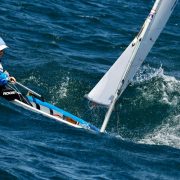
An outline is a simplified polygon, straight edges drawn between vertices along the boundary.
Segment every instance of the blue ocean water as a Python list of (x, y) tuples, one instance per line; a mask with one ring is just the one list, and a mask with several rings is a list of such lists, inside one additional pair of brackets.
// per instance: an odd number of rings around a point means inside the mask
[[(0, 179), (168, 179), (180, 179), (180, 61), (180, 48), (179, 44), (180, 40), (179, 28), (180, 22), (180, 8), (178, 4), (166, 27), (136, 76), (134, 80), (121, 97), (107, 129), (108, 134), (104, 135), (91, 133), (84, 130), (79, 130), (69, 127), (37, 114), (18, 108), (0, 98)], [(1, 23), (0, 34), (9, 46), (5, 53), (3, 60), (4, 66), (17, 80), (45, 96), (48, 101), (100, 127), (104, 118), (105, 109), (98, 107), (91, 110), (88, 102), (84, 97), (95, 85), (128, 45), (140, 29), (152, 6), (154, 1), (131, 0), (127, 1), (121, 0), (93, 0), (87, 1), (83, 0), (75, 1), (50, 0), (42, 1), (33, 0), (29, 1), (21, 1), (1, 0), (0, 10), (1, 14), (0, 19)]]

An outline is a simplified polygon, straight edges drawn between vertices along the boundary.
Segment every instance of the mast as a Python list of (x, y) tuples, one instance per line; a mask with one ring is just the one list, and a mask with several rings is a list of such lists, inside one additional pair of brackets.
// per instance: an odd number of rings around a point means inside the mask
[(103, 133), (105, 130), (109, 121), (111, 115), (115, 105), (118, 98), (117, 94), (116, 92), (116, 97), (114, 97), (112, 102), (110, 106), (109, 107), (109, 108), (106, 114), (101, 128), (100, 131), (101, 132)]
[(116, 103), (116, 102), (122, 93), (122, 89), (121, 88), (124, 82), (124, 80), (126, 77), (127, 76), (132, 64), (137, 52), (139, 47), (141, 43), (144, 39), (145, 34), (147, 33), (150, 28), (150, 27), (152, 23), (153, 16), (155, 15), (162, 0), (156, 0), (152, 9), (149, 16), (148, 17), (145, 22), (141, 29), (139, 34), (137, 35), (136, 40), (133, 44), (132, 42), (132, 47), (134, 43), (135, 47), (136, 46), (133, 52), (128, 65), (126, 69), (126, 72), (121, 80), (119, 84), (116, 92), (109, 107), (104, 119), (102, 126), (100, 130), (101, 133), (105, 132), (105, 130), (109, 121), (113, 110)]

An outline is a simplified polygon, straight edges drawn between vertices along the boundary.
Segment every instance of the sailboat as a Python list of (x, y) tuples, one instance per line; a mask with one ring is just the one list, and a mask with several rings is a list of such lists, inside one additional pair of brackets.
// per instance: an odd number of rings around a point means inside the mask
[(105, 130), (109, 121), (114, 108), (117, 101), (132, 80), (138, 70), (150, 51), (164, 27), (178, 2), (178, 0), (156, 0), (152, 9), (150, 13), (144, 23), (139, 33), (138, 34), (125, 50), (117, 60), (92, 90), (86, 96), (89, 100), (97, 104), (108, 107), (108, 109), (103, 122), (100, 132), (105, 132)]
[[(86, 97), (91, 101), (104, 106), (108, 107), (108, 109), (103, 123), (101, 129), (98, 128), (86, 121), (47, 102), (42, 97), (42, 96), (29, 88), (18, 82), (14, 84), (9, 83), (6, 89), (0, 92), (0, 96), (14, 104), (30, 111), (41, 114), (47, 117), (55, 120), (75, 128), (79, 128), (88, 130), (96, 132), (105, 132), (106, 128), (115, 105), (118, 99), (131, 81), (149, 52), (164, 27), (175, 7), (178, 1), (179, 0), (156, 0), (154, 5), (149, 15), (139, 33), (130, 44), (122, 54), (107, 72), (92, 90)], [(25, 95), (19, 90), (19, 86), (27, 91), (27, 94)]]

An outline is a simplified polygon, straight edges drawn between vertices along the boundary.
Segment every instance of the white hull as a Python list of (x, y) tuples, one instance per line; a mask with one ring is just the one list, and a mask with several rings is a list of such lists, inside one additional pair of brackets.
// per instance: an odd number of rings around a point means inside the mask
[(46, 112), (39, 110), (20, 101), (19, 100), (16, 100), (12, 101), (12, 103), (23, 108), (31, 111), (42, 115), (55, 120), (68, 125), (76, 128), (85, 128), (81, 126), (76, 124), (73, 124), (69, 122), (62, 119), (62, 118), (51, 115)]

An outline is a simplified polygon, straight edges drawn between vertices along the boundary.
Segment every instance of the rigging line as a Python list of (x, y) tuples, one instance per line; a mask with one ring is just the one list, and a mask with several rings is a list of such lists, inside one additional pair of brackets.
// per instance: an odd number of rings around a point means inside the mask
[(96, 110), (97, 108), (98, 110), (98, 107), (96, 103), (92, 103), (91, 101), (88, 101), (88, 108), (90, 108), (86, 110), (84, 114), (86, 115), (89, 114), (89, 111), (91, 115), (91, 112)]
[(96, 108), (97, 106), (98, 105), (94, 102), (88, 101), (88, 106), (90, 110), (92, 110)]
[[(13, 89), (15, 91), (16, 91), (18, 96), (21, 101), (22, 101), (22, 98), (19, 93), (20, 93), (20, 92), (17, 87), (13, 84), (11, 86), (9, 85), (7, 86)], [(13, 86), (13, 87), (12, 88), (12, 86)]]
[[(22, 96), (20, 96), (21, 93), (17, 87), (13, 84), (12, 85), (14, 88), (18, 93), (17, 93), (21, 101), (22, 101)], [(20, 93), (20, 94), (19, 95), (19, 93)], [(23, 97), (23, 99), (24, 99), (24, 98)]]
[[(24, 102), (26, 102), (28, 104), (32, 106), (31, 103), (22, 94), (19, 90), (14, 84), (11, 84), (11, 86), (9, 84), (8, 87), (12, 88), (14, 90), (17, 92), (18, 97), (19, 97), (20, 101), (22, 101), (23, 102), (24, 99)], [(14, 86), (12, 87), (12, 86)]]

